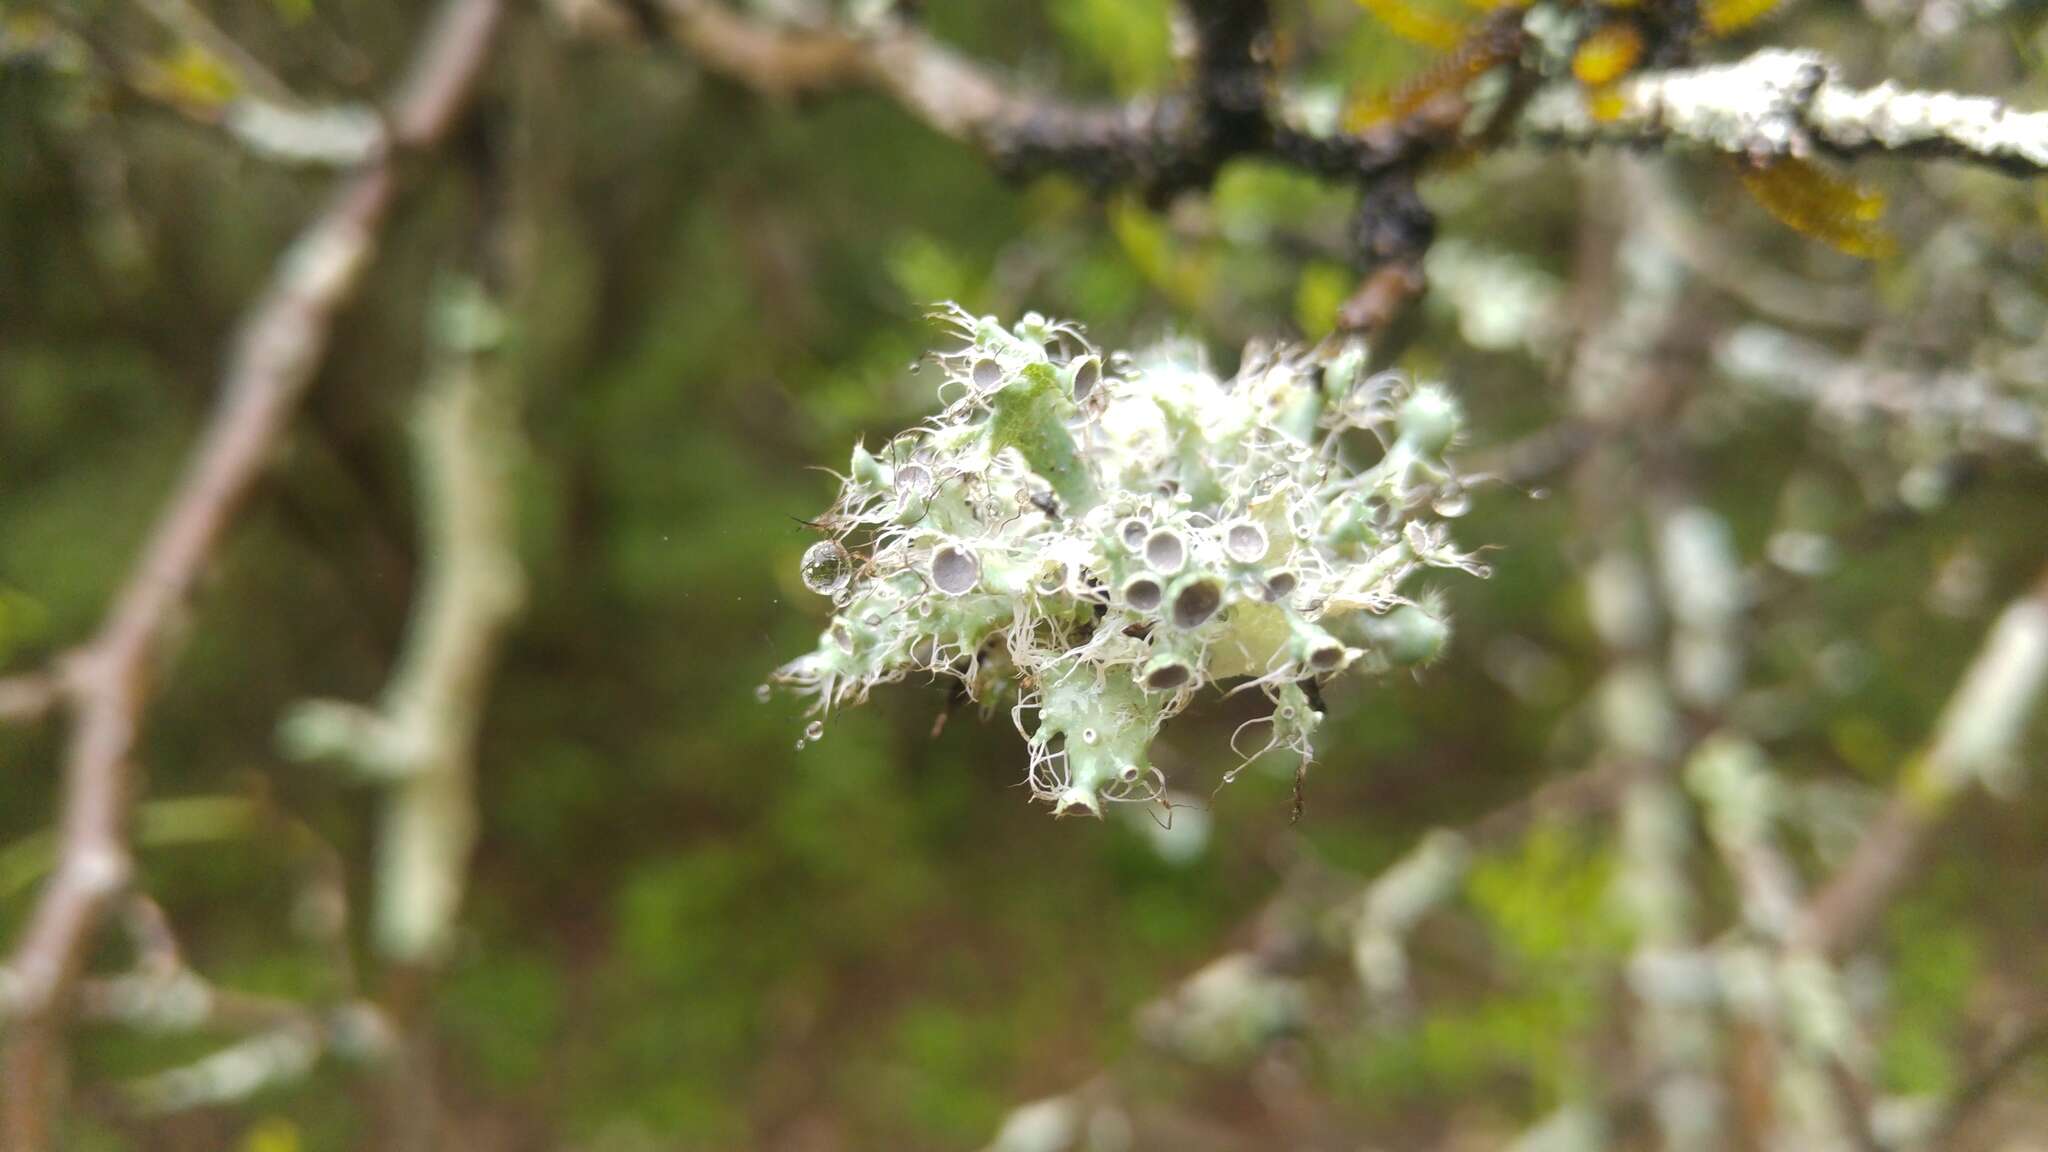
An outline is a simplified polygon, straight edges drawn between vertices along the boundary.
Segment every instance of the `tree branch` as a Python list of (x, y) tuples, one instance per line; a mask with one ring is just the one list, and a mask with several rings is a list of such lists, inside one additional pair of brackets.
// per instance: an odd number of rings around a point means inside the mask
[(66, 757), (60, 857), (0, 978), (0, 1005), (13, 1018), (4, 1056), (4, 1135), (14, 1152), (46, 1148), (52, 1141), (47, 1109), (63, 1025), (91, 939), (110, 901), (127, 886), (131, 868), (126, 826), (137, 786), (132, 758), (168, 625), (185, 606), (235, 512), (250, 492), (322, 357), (335, 315), (359, 283), (393, 203), (402, 153), (430, 148), (443, 139), (478, 79), (503, 10), (502, 0), (445, 0), (392, 107), (390, 142), (346, 178), (321, 215), (297, 239), (246, 321), (225, 373), (221, 398), (187, 467), (99, 632), (63, 664), (62, 689), (72, 709), (72, 729)]
[(1944, 158), (1979, 164), (2021, 176), (2048, 173), (2048, 112), (2021, 112), (1994, 98), (1905, 90), (1889, 82), (1864, 90), (1842, 83), (1833, 65), (1816, 52), (1766, 48), (1736, 63), (1640, 74), (1619, 84), (1610, 105), (1595, 116), (1587, 90), (1575, 84), (1552, 85), (1539, 93), (1522, 113), (1516, 135), (1525, 142), (1571, 146), (1685, 143), (1755, 159), (1823, 153), (1845, 158), (1882, 152), (1908, 158)]
[(2031, 712), (2048, 688), (2048, 571), (2033, 588), (2005, 610), (1950, 701), (1929, 744), (1908, 767), (1897, 788), (1844, 865), (1808, 904), (1794, 938), (1801, 946), (1837, 959), (1854, 950), (1875, 926), (1882, 911), (1910, 877), (1925, 841), (1943, 822), (1954, 801), (1974, 783), (1997, 785)]
[(445, 300), (436, 319), (438, 361), (417, 406), (415, 432), (427, 565), (405, 650), (378, 711), (336, 701), (303, 704), (285, 723), (285, 744), (296, 756), (346, 759), (389, 786), (375, 908), (376, 938), (383, 953), (405, 965), (431, 965), (450, 943), (475, 829), (473, 796), (474, 746), (498, 639), (520, 606), (523, 581), (515, 549), (509, 478), (521, 448), (514, 410), (491, 384), (484, 362), (503, 320), (479, 292)]
[(1329, 178), (1358, 180), (1420, 158), (1457, 131), (1462, 119), (1462, 101), (1438, 101), (1411, 118), (1350, 135), (1317, 136), (1296, 124), (1267, 96), (1264, 0), (1205, 0), (1190, 7), (1197, 40), (1195, 90), (1118, 104), (1084, 104), (1021, 89), (995, 72), (903, 24), (872, 32), (780, 27), (753, 20), (714, 0), (655, 0), (669, 36), (711, 71), (771, 97), (790, 98), (855, 88), (881, 93), (941, 134), (981, 148), (1000, 170), (1021, 176), (1060, 170), (1097, 187), (1135, 187), (1157, 200), (1210, 182), (1223, 163), (1238, 156), (1265, 154)]
[(29, 723), (39, 719), (53, 709), (59, 702), (59, 686), (51, 676), (37, 674), (27, 674), (0, 678), (0, 722), (15, 723)]
[[(1015, 87), (994, 71), (901, 24), (871, 32), (776, 27), (753, 20), (713, 0), (655, 0), (670, 36), (714, 72), (771, 96), (794, 97), (850, 88), (877, 91), (946, 136), (981, 147), (1005, 170), (1021, 174), (1060, 169), (1098, 186), (1138, 186), (1157, 197), (1206, 184), (1223, 162), (1238, 156), (1263, 154), (1330, 179), (1366, 179), (1408, 164), (1459, 138), (1465, 109), (1461, 100), (1437, 101), (1410, 117), (1358, 133), (1313, 133), (1269, 94), (1262, 56), (1266, 4), (1252, 0), (1207, 0), (1189, 5), (1197, 40), (1194, 92), (1112, 105), (1078, 104)], [(2027, 176), (2048, 171), (2048, 112), (2021, 112), (1991, 98), (1906, 90), (1888, 83), (1864, 90), (1844, 84), (1826, 59), (1809, 51), (1767, 49), (1735, 63), (1638, 74), (1613, 90), (1619, 112), (1595, 117), (1586, 89), (1574, 83), (1553, 84), (1534, 94), (1504, 134), (1506, 140), (1555, 146), (1692, 144), (1754, 158), (1825, 153), (1846, 157), (1874, 153), (1957, 159)]]

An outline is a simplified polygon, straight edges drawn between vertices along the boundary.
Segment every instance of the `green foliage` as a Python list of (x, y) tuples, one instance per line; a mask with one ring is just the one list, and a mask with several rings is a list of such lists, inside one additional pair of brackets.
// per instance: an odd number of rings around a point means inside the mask
[(1510, 950), (1513, 970), (1544, 974), (1583, 969), (1587, 960), (1618, 953), (1629, 937), (1625, 924), (1609, 903), (1614, 865), (1611, 855), (1568, 830), (1544, 824), (1531, 831), (1512, 853), (1484, 857), (1475, 864), (1466, 882), (1467, 897), (1488, 923), (1496, 938)]
[(458, 967), (447, 976), (435, 1003), (437, 1023), (453, 1049), (494, 1091), (514, 1092), (536, 1087), (554, 1071), (565, 1022), (565, 988), (558, 963), (547, 957), (500, 953)]
[(1169, 0), (1056, 0), (1048, 6), (1048, 14), (1068, 51), (1109, 77), (1117, 93), (1128, 95), (1160, 89), (1172, 76), (1173, 68), (1168, 31), (1172, 15)]
[(1888, 1090), (1904, 1094), (1934, 1095), (1953, 1089), (1959, 1071), (1956, 1045), (1969, 995), (1977, 987), (1983, 964), (1979, 933), (1945, 901), (1915, 900), (1899, 907), (1886, 925), (1893, 958), (1888, 989), (1889, 1019), (1880, 1050), (1881, 1079)]

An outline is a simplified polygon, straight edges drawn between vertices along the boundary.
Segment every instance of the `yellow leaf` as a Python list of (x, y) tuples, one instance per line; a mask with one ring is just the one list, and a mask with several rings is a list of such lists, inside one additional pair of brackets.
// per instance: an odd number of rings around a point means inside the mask
[(1743, 165), (1740, 170), (1744, 184), (1761, 205), (1783, 224), (1845, 252), (1868, 260), (1890, 255), (1896, 246), (1881, 224), (1885, 203), (1881, 194), (1801, 159), (1783, 158), (1759, 167)]
[(1501, 43), (1492, 42), (1492, 38), (1479, 37), (1464, 42), (1453, 52), (1430, 64), (1418, 73), (1388, 90), (1367, 93), (1353, 99), (1346, 111), (1345, 123), (1348, 130), (1359, 131), (1381, 122), (1403, 118), (1420, 110), (1436, 98), (1460, 90), (1506, 58)]
[(216, 109), (233, 100), (240, 92), (239, 78), (230, 67), (195, 44), (188, 42), (154, 63), (141, 85), (150, 95), (178, 104), (201, 109)]
[(1701, 7), (1701, 20), (1708, 33), (1716, 37), (1729, 35), (1758, 21), (1776, 8), (1781, 0), (1705, 0)]
[(1341, 265), (1325, 262), (1314, 262), (1304, 269), (1296, 288), (1294, 307), (1296, 323), (1304, 335), (1311, 340), (1323, 338), (1334, 329), (1338, 310), (1356, 285), (1356, 274)]
[(242, 1142), (241, 1152), (300, 1152), (302, 1145), (299, 1129), (290, 1121), (276, 1116), (261, 1121), (248, 1130)]
[(1630, 72), (1641, 59), (1643, 48), (1642, 35), (1633, 23), (1613, 22), (1602, 26), (1585, 37), (1574, 54), (1572, 64), (1574, 76), (1587, 87), (1600, 87), (1612, 84)]
[(1590, 92), (1588, 100), (1590, 116), (1597, 122), (1609, 122), (1619, 119), (1626, 108), (1626, 100), (1615, 86), (1606, 86)]
[(1358, 0), (1359, 4), (1397, 36), (1416, 44), (1445, 51), (1455, 49), (1462, 42), (1467, 29), (1464, 21), (1451, 18), (1405, 0)]

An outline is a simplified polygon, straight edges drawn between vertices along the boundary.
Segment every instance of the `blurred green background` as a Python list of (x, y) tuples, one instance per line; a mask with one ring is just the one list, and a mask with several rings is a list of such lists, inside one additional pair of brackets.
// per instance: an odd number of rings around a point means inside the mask
[[(973, 155), (867, 96), (778, 105), (710, 79), (663, 45), (576, 40), (522, 7), (482, 104), (531, 246), (532, 281), (512, 303), (515, 372), (533, 448), (516, 492), (532, 594), (494, 683), (479, 762), (483, 830), (460, 945), (431, 1004), (452, 1148), (974, 1148), (1012, 1107), (1116, 1066), (1238, 1147), (1262, 1147), (1271, 1104), (1236, 1076), (1146, 1054), (1129, 1022), (1139, 1006), (1233, 944), (1302, 859), (1361, 875), (1396, 858), (1429, 826), (1469, 821), (1585, 761), (1583, 700), (1603, 660), (1583, 616), (1573, 497), (1489, 488), (1459, 536), (1497, 544), (1491, 581), (1444, 580), (1459, 629), (1449, 658), (1418, 676), (1336, 686), (1300, 825), (1290, 826), (1290, 766), (1251, 772), (1213, 795), (1244, 700), (1207, 700), (1168, 727), (1157, 753), (1178, 786), (1208, 800), (1208, 833), (1191, 859), (1162, 854), (1146, 818), (1054, 821), (1025, 798), (1022, 743), (1003, 717), (956, 716), (934, 737), (944, 689), (912, 682), (881, 694), (801, 752), (799, 708), (754, 693), (772, 667), (807, 648), (826, 615), (795, 564), (849, 448), (923, 417), (932, 383), (907, 369), (934, 339), (927, 304), (1075, 317), (1113, 348), (1189, 333), (1228, 367), (1250, 337), (1320, 337), (1355, 280), (1336, 252), (1351, 194), (1257, 162), (1231, 165), (1211, 194), (1160, 210), (1054, 178), (1008, 185)], [(89, 634), (206, 412), (234, 323), (329, 180), (278, 168), (75, 69), (16, 53), (0, 63), (0, 655), (19, 669)], [(422, 175), (272, 474), (239, 522), (194, 613), (147, 729), (142, 880), (173, 916), (194, 966), (225, 987), (318, 996), (324, 964), (291, 930), (303, 868), (275, 837), (192, 819), (177, 799), (253, 795), (311, 824), (346, 859), (359, 904), (368, 881), (374, 790), (277, 755), (276, 720), (302, 697), (375, 698), (400, 642), (418, 563), (404, 425), (423, 364), (423, 322), (436, 277), (460, 261), (475, 189), (446, 165)], [(1406, 1031), (1329, 1045), (1302, 1067), (1330, 1129), (1405, 1147), (1514, 1128), (1583, 1085), (1615, 1008), (1602, 966), (1627, 947), (1605, 898), (1612, 838), (1558, 829), (1490, 856), (1466, 889), (1499, 981), (1446, 977), (1447, 995)], [(1775, 749), (1790, 777), (1886, 782), (1922, 738), (1995, 609), (2041, 562), (2048, 508), (2039, 460), (1986, 468), (1963, 496), (1775, 601), (1756, 626), (1753, 680), (1793, 694), (1798, 731)], [(2032, 790), (1968, 815), (1975, 851), (1942, 856), (1897, 910), (1887, 949), (1910, 1008), (1885, 1031), (1884, 1076), (1900, 1091), (1947, 1087), (1983, 981), (2044, 978), (2044, 805)], [(1908, 257), (1866, 268), (1775, 226), (1714, 162), (1673, 162), (1700, 218), (1762, 259), (1873, 288), (1901, 325), (1929, 307), (1928, 238), (1966, 245), (1985, 282), (2043, 291), (2037, 191), (1997, 177), (1946, 172), (1924, 181), (1878, 165)], [(360, 1073), (336, 1064), (235, 1107), (139, 1121), (113, 1105), (112, 1084), (208, 1050), (214, 1040), (87, 1030), (79, 1039), (75, 1148), (336, 1149), (369, 1140)], [(1165, 0), (930, 3), (935, 34), (1067, 91), (1124, 95), (1174, 81)], [(1816, 431), (1803, 409), (1754, 403), (1701, 435), (1700, 489), (1757, 559), (1793, 486), (1837, 524), (1859, 521), (1880, 464)], [(1521, 153), (1435, 175), (1423, 189), (1453, 236), (1570, 283), (1592, 163)], [(211, 4), (215, 19), (310, 96), (361, 97), (381, 90), (415, 31), (416, 5), (374, 0)], [(1831, 3), (1767, 32), (1928, 80), (2042, 95), (2027, 61), (2040, 18), (2020, 11), (1905, 56), (1902, 31)], [(1570, 406), (1554, 363), (1468, 342), (1456, 314), (1432, 304), (1406, 365), (1459, 389), (1478, 449), (1542, 428)], [(55, 728), (0, 732), (0, 936), (10, 937), (30, 898), (60, 758)], [(1335, 0), (1282, 7), (1305, 75), (1334, 89), (1386, 86), (1428, 59)], [(1963, 556), (1978, 584), (1958, 611), (1931, 611), (1925, 591)], [(1967, 321), (1926, 336), (1928, 356), (1966, 355)], [(1705, 314), (1733, 322), (1742, 302), (1703, 287)], [(1340, 962), (1318, 1013), (1346, 1005)], [(82, 5), (78, 18), (125, 26), (113, 6)], [(5, 4), (18, 43), (34, 11)]]

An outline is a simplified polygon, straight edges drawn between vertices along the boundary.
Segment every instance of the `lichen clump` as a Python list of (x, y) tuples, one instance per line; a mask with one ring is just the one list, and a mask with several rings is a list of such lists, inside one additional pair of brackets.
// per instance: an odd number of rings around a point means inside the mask
[[(1103, 800), (1159, 800), (1166, 784), (1147, 756), (1156, 732), (1206, 685), (1238, 682), (1264, 692), (1273, 711), (1241, 729), (1233, 745), (1246, 760), (1277, 747), (1307, 758), (1318, 717), (1312, 686), (1349, 669), (1381, 670), (1427, 662), (1445, 646), (1449, 626), (1431, 599), (1404, 596), (1402, 587), (1423, 568), (1453, 568), (1484, 576), (1485, 566), (1453, 545), (1443, 519), (1461, 515), (1470, 500), (1445, 454), (1461, 434), (1460, 408), (1442, 388), (1366, 373), (1356, 347), (1328, 357), (1249, 355), (1236, 379), (1220, 379), (1183, 346), (1103, 357), (1073, 325), (1029, 315), (1012, 328), (950, 307), (939, 315), (960, 343), (931, 357), (941, 371), (941, 415), (872, 451), (857, 445), (838, 500), (815, 524), (826, 535), (802, 557), (803, 581), (836, 607), (816, 649), (776, 671), (776, 682), (816, 698), (820, 714), (915, 672), (954, 679), (986, 711), (1006, 702), (1029, 747), (1029, 786), (1058, 810), (1099, 811)], [(1362, 469), (1346, 462), (1359, 451), (1378, 458)]]

